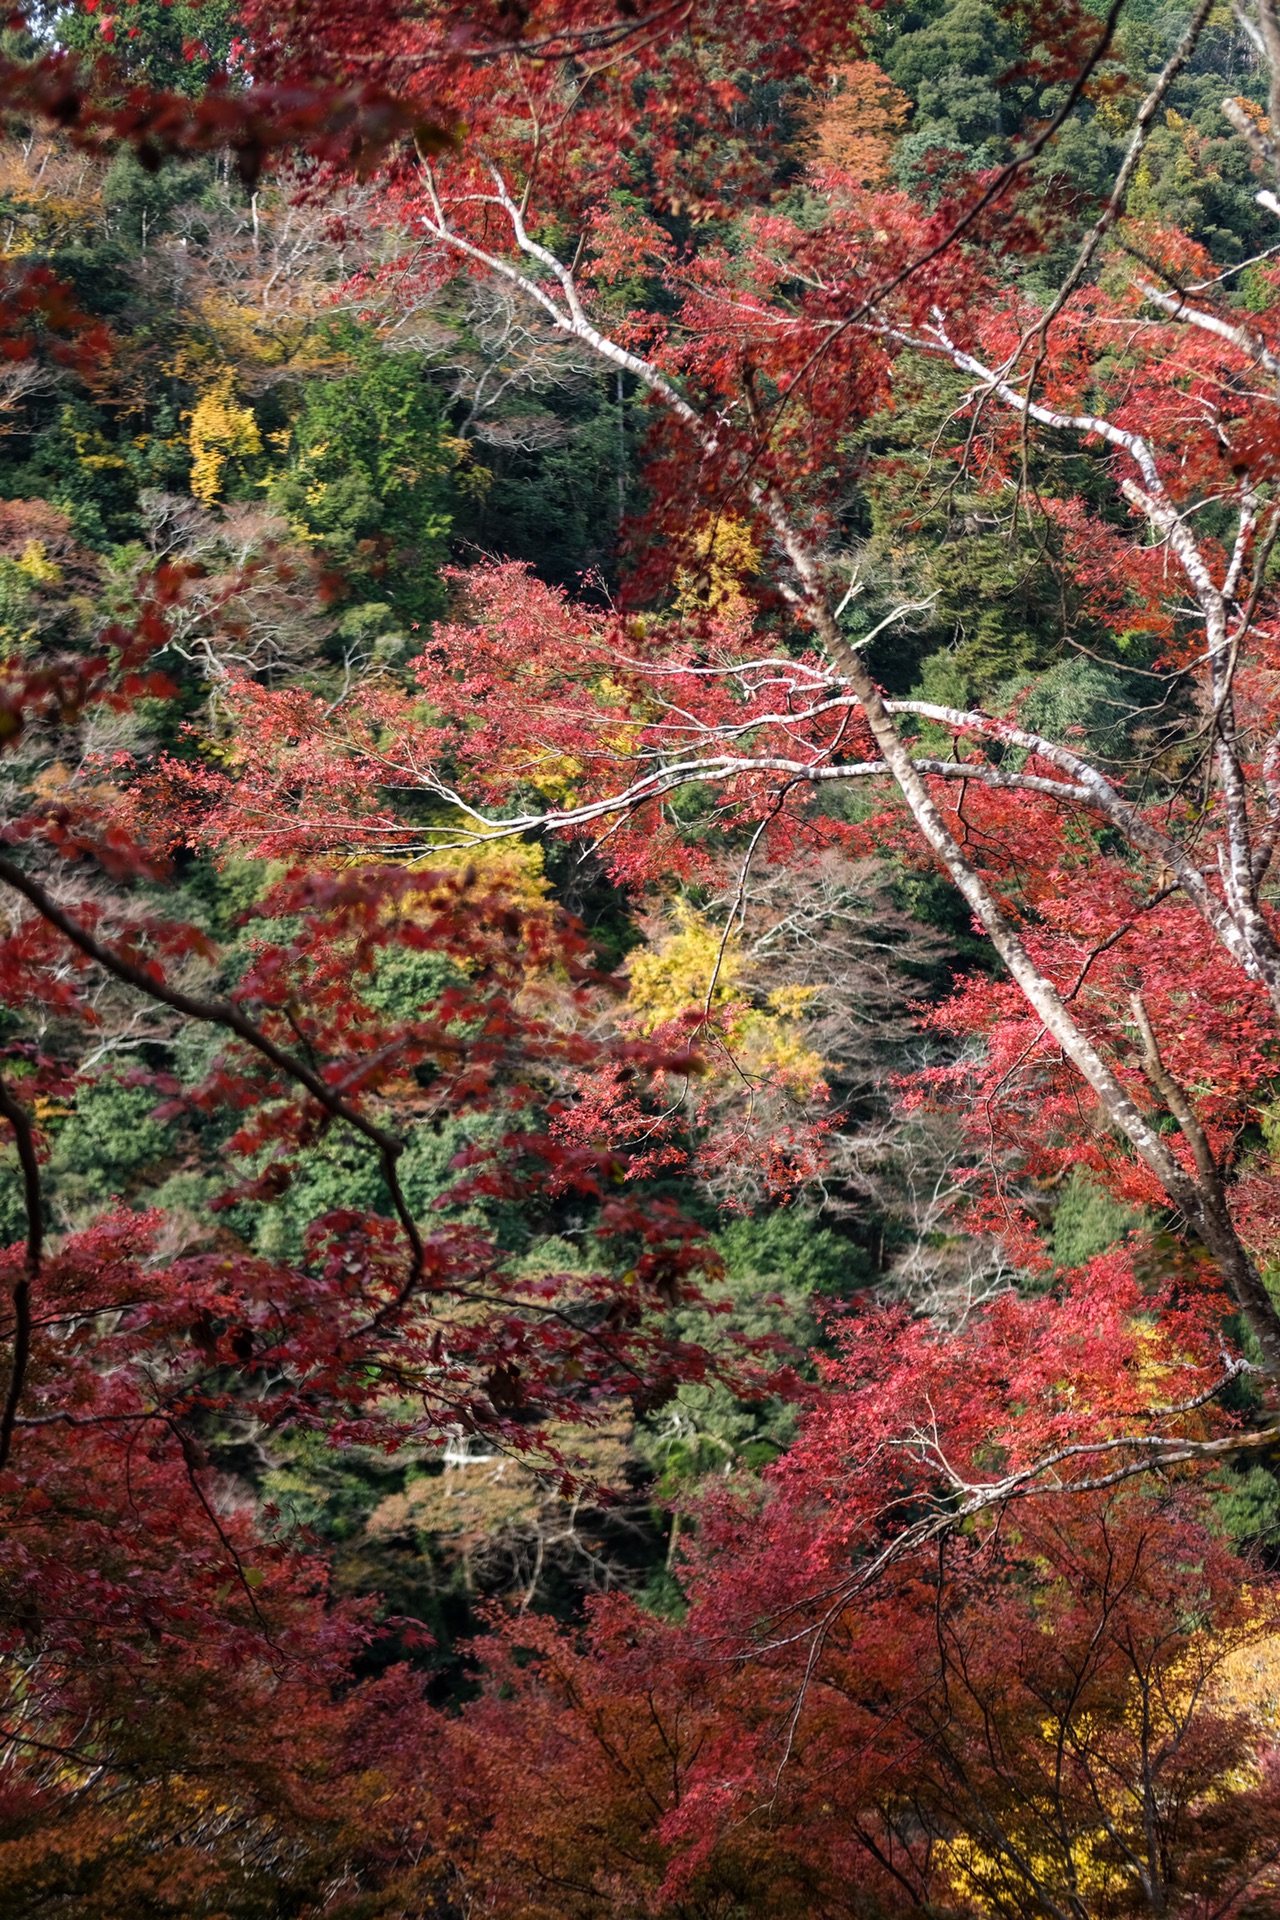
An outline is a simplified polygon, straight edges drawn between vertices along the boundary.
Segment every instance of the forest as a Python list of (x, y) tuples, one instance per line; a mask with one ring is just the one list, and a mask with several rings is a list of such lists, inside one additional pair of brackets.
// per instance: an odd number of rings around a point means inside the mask
[(0, 1920), (1264, 1920), (1280, 1915), (1280, 0), (34, 0), (0, 27)]

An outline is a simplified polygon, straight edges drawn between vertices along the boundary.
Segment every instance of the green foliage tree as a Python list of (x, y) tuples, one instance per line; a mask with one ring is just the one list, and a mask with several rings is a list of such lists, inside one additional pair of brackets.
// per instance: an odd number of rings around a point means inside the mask
[(272, 498), (317, 542), (361, 601), (386, 603), (398, 619), (420, 624), (442, 609), (439, 570), (451, 522), (451, 472), (455, 462), (438, 397), (411, 356), (387, 354), (372, 336), (348, 328), (335, 339), (352, 369), (332, 379), (307, 381), (294, 425), (288, 463), (272, 488)]
[(144, 80), (152, 86), (198, 96), (207, 87), (213, 75), (225, 75), (237, 31), (237, 7), (229, 0), (131, 0), (123, 12), (72, 2), (33, 11), (33, 22), (60, 44), (91, 57), (109, 49), (126, 80)]

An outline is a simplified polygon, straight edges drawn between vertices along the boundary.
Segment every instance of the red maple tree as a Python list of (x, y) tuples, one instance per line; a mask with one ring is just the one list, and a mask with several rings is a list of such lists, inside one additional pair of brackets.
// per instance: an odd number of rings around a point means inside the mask
[[(713, 788), (721, 870), (736, 836), (750, 859), (820, 846), (840, 831), (812, 805), (822, 784), (855, 781), (896, 789), (903, 823), (959, 890), (1002, 964), (1008, 987), (976, 989), (956, 1010), (957, 1024), (995, 1034), (986, 1089), (1061, 1089), (1043, 1152), (1060, 1165), (1081, 1149), (1066, 1109), (1080, 1094), (1106, 1118), (1085, 1156), (1131, 1197), (1164, 1199), (1212, 1252), (1270, 1372), (1280, 1366), (1280, 1318), (1257, 1268), (1266, 1184), (1236, 1154), (1243, 1108), (1273, 1073), (1280, 953), (1265, 890), (1276, 834), (1270, 584), (1275, 357), (1267, 312), (1247, 322), (1215, 305), (1210, 263), (1178, 235), (1142, 235), (1138, 268), (1102, 289), (1090, 270), (1120, 217), (1148, 127), (1204, 27), (1201, 7), (1139, 112), (1120, 179), (1048, 309), (1026, 302), (1002, 261), (1043, 244), (1043, 208), (1018, 196), (1023, 158), (933, 212), (863, 182), (820, 151), (810, 170), (824, 216), (797, 221), (736, 172), (695, 187), (703, 149), (669, 138), (661, 115), (624, 147), (616, 118), (642, 97), (643, 77), (617, 97), (538, 68), (539, 107), (520, 61), (486, 89), (465, 148), (392, 177), (390, 205), (415, 235), (413, 258), (395, 268), (408, 293), (461, 272), (500, 280), (551, 324), (631, 379), (651, 406), (653, 500), (636, 591), (709, 582), (726, 537), (751, 554), (750, 596), (665, 616), (588, 613), (505, 571), (472, 580), (473, 627), (442, 628), (416, 667), (432, 722), (377, 690), (355, 695), (339, 727), (275, 757), (269, 697), (253, 696), (252, 772), (226, 818), (251, 835), (279, 804), (284, 765), (330, 789), (334, 836), (356, 835), (359, 808), (376, 805), (383, 765), (471, 821), (455, 842), (543, 830), (591, 837), (631, 884), (699, 857), (680, 845), (664, 801), (683, 787)], [(1198, 773), (1153, 793), (1143, 767), (1116, 771), (1018, 719), (883, 695), (846, 625), (836, 523), (842, 443), (888, 403), (904, 356), (962, 374), (954, 453), (993, 494), (1018, 482), (1033, 429), (1069, 436), (1103, 456), (1108, 501), (1092, 513), (1075, 499), (1042, 502), (1076, 590), (1094, 619), (1158, 637), (1155, 668), (1203, 718), (1185, 729)], [(574, 769), (572, 804), (503, 806), (539, 778), (528, 742)], [(651, 171), (647, 206), (703, 208), (688, 244), (616, 190)], [(821, 11), (804, 45), (814, 79), (833, 46)], [(1177, 1011), (1196, 976), (1218, 1013), (1187, 1020)], [(1077, 72), (1077, 98), (1110, 44), (1103, 26)], [(901, 845), (900, 825), (889, 817), (856, 844)], [(637, 307), (624, 288), (639, 273), (665, 292)], [(751, 607), (771, 599), (787, 622), (753, 620)], [(919, 610), (893, 605), (876, 631)]]

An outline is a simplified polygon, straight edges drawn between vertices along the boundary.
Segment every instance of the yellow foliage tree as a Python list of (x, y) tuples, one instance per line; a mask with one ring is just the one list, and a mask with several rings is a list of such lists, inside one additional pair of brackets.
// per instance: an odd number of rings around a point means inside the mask
[(225, 368), (201, 395), (190, 415), (189, 442), (192, 459), (190, 492), (206, 506), (214, 505), (222, 491), (224, 467), (230, 459), (255, 457), (263, 452), (262, 438), (252, 410), (234, 401), (234, 374)]
[(724, 613), (736, 611), (744, 602), (742, 583), (760, 570), (761, 558), (747, 527), (731, 517), (719, 517), (713, 525), (698, 535), (695, 545), (699, 563), (696, 568), (680, 568), (676, 575), (677, 596), (674, 609), (682, 616), (700, 609)]
[(772, 991), (763, 1007), (753, 1006), (747, 998), (742, 955), (735, 935), (726, 940), (695, 908), (683, 901), (676, 903), (676, 931), (632, 959), (629, 976), (629, 1007), (641, 1030), (649, 1033), (695, 1009), (715, 1021), (722, 1039), (749, 1073), (779, 1077), (795, 1094), (811, 1094), (820, 1087), (825, 1067), (820, 1055), (804, 1043), (803, 1021), (817, 989), (794, 987)]

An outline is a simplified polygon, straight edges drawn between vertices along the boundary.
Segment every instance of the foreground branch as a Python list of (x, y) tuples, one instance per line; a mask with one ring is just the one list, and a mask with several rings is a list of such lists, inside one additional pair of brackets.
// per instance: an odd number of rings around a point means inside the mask
[[(405, 1145), (397, 1136), (378, 1126), (328, 1084), (310, 1065), (276, 1044), (234, 1002), (195, 996), (173, 987), (157, 974), (128, 960), (94, 936), (54, 901), (46, 889), (5, 855), (0, 855), (0, 880), (22, 895), (41, 917), (86, 957), (133, 990), (201, 1024), (215, 1026), (235, 1034), (289, 1081), (302, 1086), (327, 1113), (351, 1127), (375, 1147), (395, 1211), (410, 1246), (409, 1270), (397, 1299), (375, 1319), (379, 1325), (394, 1307), (404, 1304), (418, 1285), (425, 1267), (425, 1247), (400, 1183), (397, 1164)], [(0, 1111), (13, 1120), (2, 1104)]]
[(13, 1289), (14, 1333), (9, 1382), (0, 1421), (0, 1469), (7, 1465), (30, 1355), (32, 1326), (32, 1293), (40, 1275), (43, 1241), (43, 1206), (38, 1163), (31, 1119), (4, 1081), (0, 1078), (0, 1113), (8, 1122), (15, 1137), (23, 1181), (27, 1228), (24, 1268)]

